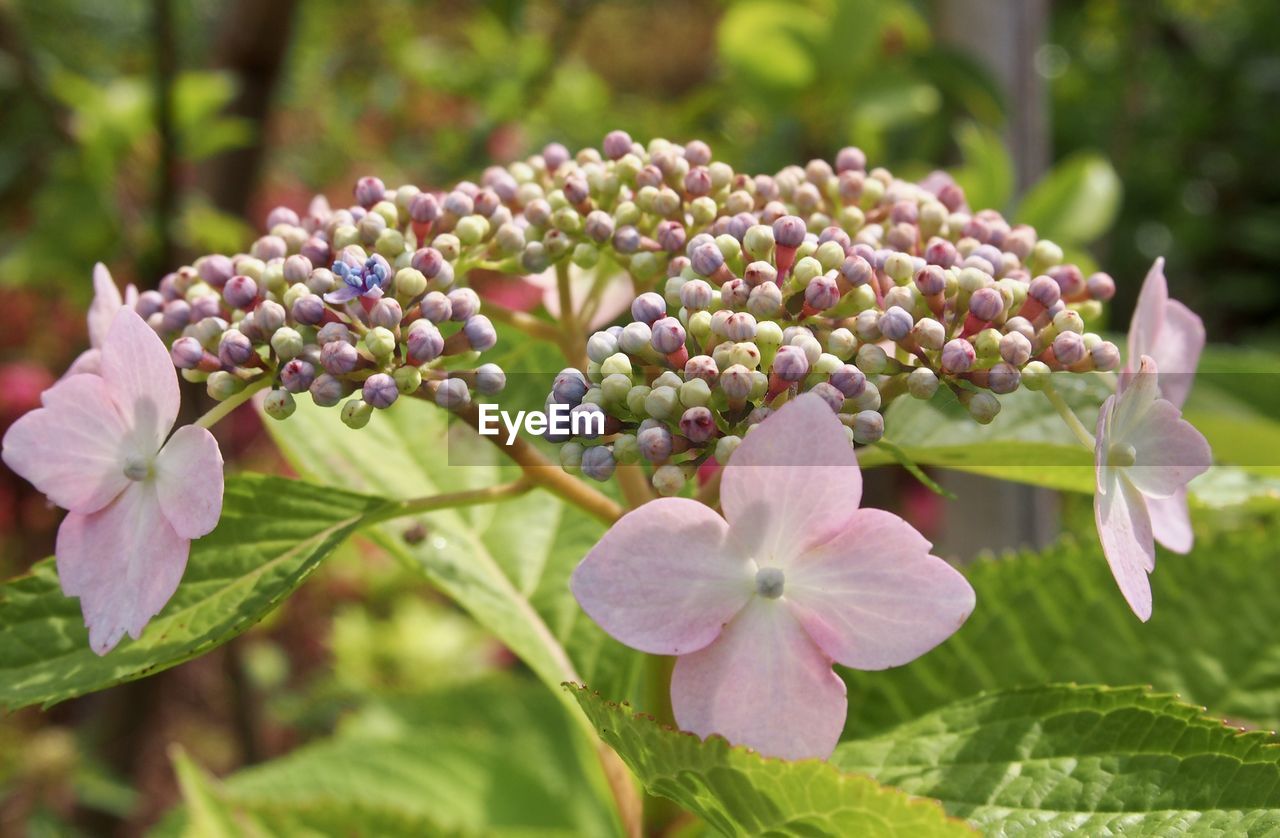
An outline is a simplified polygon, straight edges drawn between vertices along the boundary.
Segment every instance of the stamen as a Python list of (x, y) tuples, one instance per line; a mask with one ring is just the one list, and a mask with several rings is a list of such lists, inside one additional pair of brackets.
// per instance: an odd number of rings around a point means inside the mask
[(125, 462), (124, 472), (125, 476), (131, 480), (136, 481), (141, 481), (147, 479), (151, 473), (151, 467), (149, 462), (141, 458), (130, 458)]
[(784, 590), (785, 576), (781, 569), (774, 567), (766, 567), (758, 570), (755, 578), (757, 593), (765, 598), (776, 599), (782, 596)]
[(1114, 467), (1129, 467), (1134, 465), (1136, 461), (1136, 451), (1134, 446), (1125, 443), (1115, 442), (1109, 448), (1107, 454), (1107, 465)]

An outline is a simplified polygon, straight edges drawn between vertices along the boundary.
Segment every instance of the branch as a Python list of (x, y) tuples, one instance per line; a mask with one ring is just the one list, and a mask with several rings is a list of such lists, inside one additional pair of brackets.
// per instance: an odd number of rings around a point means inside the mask
[(376, 524), (404, 516), (442, 509), (478, 505), (506, 500), (523, 495), (534, 488), (535, 483), (525, 476), (518, 480), (481, 489), (444, 493), (405, 500), (363, 521), (364, 526)]

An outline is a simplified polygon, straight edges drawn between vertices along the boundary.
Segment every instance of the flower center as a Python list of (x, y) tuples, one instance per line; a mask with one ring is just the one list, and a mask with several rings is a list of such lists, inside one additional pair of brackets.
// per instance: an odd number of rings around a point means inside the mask
[(1134, 465), (1136, 461), (1136, 451), (1134, 446), (1124, 443), (1117, 442), (1112, 444), (1109, 448), (1107, 454), (1107, 465), (1114, 467), (1129, 467)]
[(127, 478), (134, 481), (141, 481), (147, 479), (151, 474), (151, 464), (143, 458), (134, 457), (126, 460), (124, 468), (124, 473)]
[(755, 577), (756, 590), (759, 595), (769, 599), (776, 599), (782, 596), (784, 590), (785, 576), (781, 569), (774, 567), (766, 567), (758, 570)]

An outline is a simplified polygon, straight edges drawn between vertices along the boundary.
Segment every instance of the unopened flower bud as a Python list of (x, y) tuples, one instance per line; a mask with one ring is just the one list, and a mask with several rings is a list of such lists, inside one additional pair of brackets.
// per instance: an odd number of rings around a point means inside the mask
[(1079, 362), (1084, 358), (1086, 351), (1082, 336), (1075, 332), (1059, 332), (1052, 344), (1053, 356), (1059, 364), (1069, 367)]
[(409, 365), (397, 368), (393, 373), (392, 377), (399, 393), (405, 395), (410, 395), (414, 393), (420, 388), (422, 381), (422, 373), (418, 367)]
[(451, 319), (452, 315), (452, 304), (448, 296), (438, 291), (431, 291), (419, 302), (419, 309), (423, 318), (435, 325)]
[(654, 349), (665, 355), (673, 353), (684, 348), (686, 337), (685, 329), (678, 319), (671, 317), (664, 317), (653, 323), (651, 334), (651, 343)]
[(646, 415), (651, 417), (661, 419), (673, 418), (679, 406), (679, 398), (677, 388), (666, 386), (655, 386), (646, 397), (644, 405)]
[(205, 350), (199, 341), (194, 337), (179, 337), (172, 345), (170, 354), (175, 367), (179, 369), (196, 369), (205, 358)]
[(397, 341), (393, 333), (388, 329), (379, 326), (371, 329), (364, 335), (363, 342), (367, 350), (376, 358), (384, 359), (389, 357), (395, 350)]
[(883, 416), (875, 410), (861, 410), (853, 416), (851, 425), (854, 441), (860, 444), (867, 445), (877, 442), (882, 438), (884, 431)]
[(568, 405), (572, 407), (579, 405), (588, 390), (589, 384), (582, 372), (575, 368), (570, 367), (562, 370), (556, 377), (552, 386), (552, 395), (556, 403)]
[(305, 344), (301, 334), (291, 327), (282, 327), (274, 332), (270, 340), (271, 347), (279, 358), (286, 361), (295, 357), (303, 351)]
[(673, 464), (668, 464), (658, 467), (654, 472), (652, 478), (652, 484), (655, 490), (660, 496), (667, 497), (678, 495), (683, 489), (686, 483), (686, 476), (681, 468)]
[(491, 348), (497, 343), (497, 334), (492, 322), (485, 315), (474, 315), (463, 324), (463, 331), (472, 350), (482, 352)]
[(602, 150), (607, 158), (611, 160), (617, 160), (630, 153), (632, 146), (632, 140), (629, 134), (621, 130), (613, 130), (606, 135), (602, 144)]
[(972, 394), (967, 406), (970, 415), (980, 424), (988, 424), (993, 421), (1000, 411), (1000, 401), (990, 393), (980, 392)]
[(887, 309), (880, 318), (879, 329), (883, 337), (896, 342), (904, 340), (910, 333), (914, 324), (911, 314), (900, 306), (894, 306)]
[(658, 320), (666, 316), (667, 312), (666, 303), (662, 296), (654, 292), (647, 292), (640, 295), (632, 302), (631, 311), (634, 320), (649, 326)]
[(1020, 369), (1030, 358), (1033, 349), (1031, 341), (1019, 332), (1009, 332), (1000, 337), (999, 350), (1000, 357), (1006, 362)]
[(415, 364), (423, 364), (435, 360), (444, 350), (444, 340), (439, 330), (430, 320), (421, 319), (413, 322), (409, 328), (406, 341), (408, 359)]
[(977, 355), (973, 345), (966, 340), (960, 339), (953, 339), (945, 344), (942, 351), (942, 367), (948, 373), (957, 373), (964, 372), (970, 369), (976, 360)]
[(602, 482), (606, 481), (613, 475), (616, 465), (613, 453), (608, 446), (599, 445), (587, 448), (583, 452), (580, 465), (582, 475), (594, 480)]
[(330, 407), (335, 405), (346, 395), (347, 389), (343, 382), (327, 372), (315, 377), (308, 389), (315, 404), (324, 407)]
[(399, 395), (399, 389), (393, 376), (383, 373), (377, 373), (368, 377), (363, 384), (362, 391), (363, 400), (372, 407), (378, 409), (384, 409), (391, 406), (397, 399)]
[(803, 379), (809, 370), (809, 361), (803, 349), (794, 345), (780, 346), (774, 358), (772, 370), (783, 382), (795, 382)]
[(987, 385), (992, 392), (1001, 395), (1014, 392), (1020, 384), (1021, 374), (1019, 368), (1007, 362), (1000, 362), (991, 367), (988, 373), (988, 381)]
[(237, 275), (230, 278), (223, 287), (223, 296), (228, 305), (234, 308), (245, 309), (251, 307), (257, 298), (258, 292), (257, 284), (252, 278), (242, 275)]
[(699, 445), (709, 440), (716, 433), (716, 426), (711, 412), (706, 406), (694, 406), (685, 410), (679, 421), (681, 432), (692, 443)]
[(636, 436), (637, 442), (641, 456), (650, 462), (659, 463), (666, 461), (671, 455), (673, 444), (673, 438), (667, 427), (655, 426), (640, 429)]
[(566, 442), (560, 448), (558, 453), (561, 466), (565, 472), (572, 474), (580, 474), (585, 448), (580, 443)]
[(273, 389), (266, 396), (263, 403), (264, 412), (273, 419), (282, 420), (289, 418), (296, 411), (296, 405), (293, 395), (289, 391), (281, 389)]
[(354, 346), (344, 341), (332, 341), (323, 345), (320, 358), (321, 364), (328, 373), (335, 376), (345, 375), (353, 371), (359, 363), (359, 356)]
[(435, 394), (435, 403), (444, 409), (455, 410), (466, 407), (471, 401), (470, 393), (465, 381), (459, 378), (449, 378), (440, 382)]
[(246, 335), (234, 328), (225, 332), (219, 341), (218, 352), (219, 359), (225, 366), (232, 367), (240, 366), (247, 363), (256, 354), (252, 343)]
[(294, 393), (299, 393), (307, 390), (315, 379), (315, 367), (309, 362), (298, 358), (294, 358), (283, 365), (280, 370), (280, 380), (285, 389)]
[(373, 406), (369, 404), (360, 398), (351, 398), (343, 404), (340, 414), (341, 420), (344, 424), (353, 429), (360, 429), (368, 425), (373, 411)]
[(238, 393), (244, 389), (245, 383), (233, 374), (220, 370), (210, 374), (206, 382), (206, 388), (210, 397), (217, 401), (222, 401)]
[(976, 319), (985, 323), (996, 319), (1003, 310), (1004, 302), (1002, 295), (996, 289), (989, 287), (977, 289), (969, 299), (969, 312)]
[(888, 358), (886, 352), (879, 345), (867, 343), (860, 346), (854, 361), (855, 365), (867, 375), (875, 375), (885, 372), (888, 366)]
[(458, 288), (446, 294), (451, 307), (450, 319), (461, 322), (467, 321), (479, 312), (481, 304), (478, 296), (475, 291), (469, 288)]
[(1094, 368), (1100, 371), (1112, 371), (1120, 366), (1120, 353), (1115, 344), (1108, 341), (1101, 341), (1090, 350)]

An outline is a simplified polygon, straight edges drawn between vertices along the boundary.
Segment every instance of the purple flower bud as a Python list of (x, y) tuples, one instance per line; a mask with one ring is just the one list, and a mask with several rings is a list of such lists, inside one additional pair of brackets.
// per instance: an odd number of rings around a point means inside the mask
[(219, 359), (224, 366), (233, 367), (242, 365), (249, 361), (255, 354), (252, 343), (246, 335), (234, 328), (223, 333), (219, 342), (218, 353)]
[(285, 389), (293, 393), (299, 393), (309, 388), (315, 379), (315, 369), (312, 364), (299, 358), (295, 358), (282, 365), (280, 372), (281, 382)]
[(719, 374), (719, 369), (714, 359), (705, 355), (697, 355), (689, 358), (684, 367), (683, 373), (686, 381), (701, 379), (710, 384), (714, 384)]
[(946, 275), (941, 267), (931, 264), (920, 270), (915, 277), (915, 283), (921, 294), (927, 297), (931, 297), (944, 293), (946, 286)]
[(709, 440), (716, 432), (716, 426), (711, 412), (706, 406), (696, 406), (687, 409), (680, 418), (679, 423), (682, 434), (694, 444), (702, 444)]
[(783, 345), (777, 351), (772, 368), (773, 373), (785, 382), (795, 382), (803, 379), (809, 370), (809, 361), (802, 347), (791, 345)]
[(282, 238), (272, 235), (267, 235), (256, 240), (251, 247), (251, 255), (265, 262), (275, 259), (283, 259), (289, 249)]
[(691, 266), (695, 273), (705, 277), (710, 277), (715, 274), (725, 265), (724, 257), (718, 246), (713, 242), (708, 242), (698, 246), (689, 255), (691, 262)]
[(410, 260), (410, 266), (419, 271), (430, 280), (437, 276), (445, 263), (443, 255), (436, 249), (432, 247), (424, 247), (415, 251)]
[(164, 297), (158, 291), (150, 290), (140, 293), (134, 310), (144, 319), (149, 319), (152, 315), (161, 311), (165, 302)]
[(877, 442), (883, 437), (884, 429), (883, 416), (874, 410), (863, 410), (854, 415), (852, 423), (853, 436), (856, 443), (867, 445)]
[(1003, 395), (1017, 390), (1020, 383), (1021, 372), (1017, 367), (1007, 362), (1003, 361), (994, 365), (988, 372), (988, 387), (994, 393)]
[(223, 296), (228, 305), (234, 308), (245, 309), (252, 307), (258, 296), (258, 289), (257, 284), (252, 278), (242, 275), (236, 275), (227, 280), (223, 289)]
[(345, 375), (353, 371), (359, 363), (359, 355), (355, 347), (345, 341), (332, 341), (323, 345), (321, 353), (321, 364), (328, 373), (335, 376)]
[(451, 307), (450, 319), (457, 321), (466, 321), (472, 318), (480, 311), (481, 303), (479, 298), (475, 291), (469, 288), (458, 288), (448, 293), (447, 297)]
[(612, 160), (617, 160), (631, 152), (632, 140), (629, 134), (621, 130), (610, 131), (605, 137), (602, 146), (605, 156)]
[(834, 306), (839, 302), (840, 294), (837, 284), (833, 276), (828, 274), (816, 276), (805, 288), (804, 296), (806, 304), (815, 311), (824, 311)]
[(602, 482), (606, 481), (613, 475), (616, 465), (614, 455), (608, 446), (600, 445), (586, 448), (583, 452), (580, 465), (582, 474), (591, 479)]
[(196, 296), (190, 303), (190, 316), (191, 322), (197, 322), (210, 317), (217, 317), (220, 313), (221, 298), (213, 293)]
[(440, 211), (439, 202), (435, 195), (427, 192), (419, 192), (409, 201), (409, 214), (412, 221), (422, 224), (433, 222), (439, 217)]
[(269, 336), (285, 324), (287, 317), (283, 306), (273, 300), (264, 300), (253, 312), (254, 323), (265, 336)]
[(266, 229), (272, 229), (279, 225), (296, 226), (300, 226), (300, 220), (296, 212), (291, 208), (284, 206), (277, 206), (270, 211), (266, 219)]
[(712, 191), (712, 180), (710, 172), (704, 166), (694, 166), (684, 176), (684, 190), (690, 195), (695, 197), (707, 195)]
[(449, 297), (439, 291), (431, 291), (419, 303), (421, 315), (431, 322), (437, 324), (451, 319), (452, 313), (452, 304)]
[(584, 230), (587, 236), (598, 243), (605, 243), (613, 236), (615, 229), (614, 219), (606, 212), (599, 210), (594, 210), (587, 215), (584, 226)]
[(854, 398), (858, 396), (865, 390), (866, 380), (865, 374), (856, 366), (849, 364), (845, 364), (830, 374), (829, 383), (842, 393), (847, 398)]
[(331, 342), (338, 341), (354, 344), (355, 340), (347, 326), (342, 323), (333, 322), (326, 324), (317, 331), (316, 342), (322, 347)]
[(706, 309), (710, 305), (713, 298), (713, 292), (711, 286), (701, 279), (695, 279), (687, 282), (681, 287), (680, 294), (682, 305), (690, 312)]
[(1120, 366), (1120, 354), (1116, 345), (1109, 341), (1103, 341), (1092, 347), (1091, 356), (1095, 369), (1102, 371), (1112, 371)]
[(662, 296), (654, 292), (647, 292), (636, 297), (631, 306), (631, 314), (635, 320), (650, 326), (660, 319), (666, 317), (667, 313), (666, 303)]
[(837, 174), (849, 171), (865, 171), (867, 163), (865, 153), (857, 147), (850, 146), (841, 149), (837, 154), (835, 167)]
[(314, 378), (308, 389), (315, 404), (324, 407), (331, 407), (337, 404), (345, 396), (347, 388), (343, 382), (330, 374), (324, 373)]
[(395, 381), (392, 376), (384, 373), (376, 373), (365, 380), (362, 390), (362, 397), (365, 402), (375, 408), (384, 409), (391, 406), (400, 395)]
[(839, 413), (844, 404), (845, 398), (844, 394), (835, 386), (827, 382), (819, 382), (811, 388), (810, 392), (817, 395), (825, 401), (834, 413)]
[(757, 320), (752, 314), (745, 312), (735, 312), (726, 319), (724, 325), (724, 333), (727, 338), (734, 341), (750, 341), (755, 338), (757, 330)]
[(197, 261), (197, 272), (204, 281), (215, 288), (222, 288), (235, 272), (231, 260), (223, 254), (212, 254)]
[(879, 322), (879, 330), (884, 337), (895, 342), (904, 340), (911, 331), (914, 324), (912, 317), (906, 310), (897, 306), (892, 306), (881, 315)]
[(1015, 331), (1004, 334), (1000, 339), (999, 350), (1001, 359), (1019, 369), (1029, 361), (1033, 349), (1031, 341), (1022, 333)]
[(173, 342), (171, 349), (171, 358), (175, 366), (180, 369), (194, 369), (204, 360), (205, 352), (203, 347), (195, 337), (181, 337)]
[(660, 426), (642, 428), (637, 435), (638, 447), (642, 457), (651, 462), (660, 463), (668, 459), (671, 455), (673, 444), (673, 436), (667, 428)]
[(1086, 281), (1078, 266), (1067, 263), (1067, 265), (1057, 265), (1049, 269), (1047, 273), (1059, 286), (1063, 299), (1074, 300), (1081, 296), (1086, 290)]
[(1031, 281), (1028, 287), (1028, 298), (1034, 300), (1045, 308), (1049, 308), (1059, 302), (1061, 294), (1061, 289), (1057, 282), (1048, 276), (1038, 276)]
[(369, 311), (369, 320), (371, 325), (393, 330), (400, 325), (403, 315), (401, 306), (394, 298), (384, 297), (377, 301)]
[(435, 394), (435, 401), (438, 406), (447, 409), (454, 410), (466, 407), (471, 402), (470, 393), (465, 381), (459, 378), (450, 378), (440, 382)]
[(548, 172), (553, 172), (569, 160), (570, 154), (564, 145), (557, 142), (553, 142), (546, 145), (542, 152), (542, 156)]
[(369, 209), (382, 200), (386, 192), (384, 183), (378, 177), (368, 176), (359, 179), (355, 184), (354, 193), (357, 203), (365, 209)]
[(847, 257), (841, 265), (839, 270), (840, 276), (854, 288), (865, 284), (870, 281), (874, 274), (874, 270), (870, 263), (861, 255), (854, 254)]
[(304, 255), (296, 254), (288, 257), (284, 262), (283, 269), (284, 279), (291, 284), (301, 283), (306, 281), (314, 267), (312, 261)]
[(721, 388), (725, 394), (731, 401), (740, 402), (746, 400), (750, 395), (753, 385), (753, 375), (747, 367), (739, 364), (733, 364), (721, 374), (719, 382)]
[(997, 318), (1004, 308), (1004, 299), (1000, 292), (994, 288), (987, 287), (979, 289), (972, 294), (969, 303), (969, 312), (980, 321), (989, 322)]
[(973, 345), (966, 340), (957, 338), (946, 343), (942, 351), (942, 365), (945, 371), (949, 373), (965, 372), (971, 368), (976, 359), (976, 353)]
[(160, 327), (162, 332), (171, 332), (180, 330), (191, 322), (191, 307), (185, 300), (179, 299), (167, 301), (163, 307)]
[(329, 243), (319, 235), (314, 235), (307, 239), (300, 249), (299, 255), (307, 260), (313, 265), (322, 265), (331, 263), (331, 249)]
[(1071, 366), (1083, 360), (1086, 350), (1082, 336), (1074, 332), (1061, 332), (1055, 338), (1052, 344), (1053, 354), (1057, 361), (1064, 366)]
[(676, 352), (685, 346), (686, 334), (685, 329), (678, 319), (671, 317), (664, 317), (654, 323), (652, 327), (651, 342), (653, 348), (664, 355)]
[(1103, 272), (1098, 272), (1091, 275), (1087, 281), (1087, 290), (1090, 297), (1101, 302), (1107, 302), (1113, 298), (1116, 290), (1115, 280), (1108, 274)]
[(747, 310), (755, 317), (760, 320), (774, 317), (781, 313), (783, 301), (781, 288), (772, 282), (768, 282), (752, 288), (747, 303)]
[(752, 288), (742, 279), (734, 278), (722, 284), (721, 289), (721, 303), (728, 309), (738, 309), (744, 307), (749, 299)]
[(570, 367), (562, 370), (556, 377), (552, 386), (552, 397), (556, 403), (568, 405), (573, 408), (579, 405), (589, 389), (589, 384), (586, 378), (580, 370)]
[(438, 328), (429, 320), (421, 319), (415, 321), (410, 325), (406, 340), (406, 349), (409, 360), (415, 364), (427, 363), (436, 359), (442, 353), (444, 346), (444, 340)]
[(708, 144), (700, 140), (695, 139), (688, 142), (684, 148), (684, 156), (691, 166), (704, 166), (711, 162), (712, 153)]
[(944, 269), (952, 267), (956, 262), (958, 255), (954, 245), (949, 241), (940, 238), (931, 240), (925, 250), (924, 257), (927, 263)]
[(506, 386), (506, 374), (499, 365), (492, 363), (485, 363), (476, 368), (475, 389), (482, 394), (489, 395), (501, 392)]
[(774, 221), (772, 225), (775, 241), (779, 246), (795, 248), (803, 242), (806, 232), (806, 226), (802, 218), (792, 215), (786, 215)]
[(485, 315), (475, 315), (467, 320), (463, 325), (463, 331), (472, 350), (482, 352), (491, 348), (497, 343), (497, 334), (492, 322)]
[(443, 202), (443, 209), (455, 216), (460, 217), (471, 215), (474, 211), (474, 201), (472, 197), (464, 192), (458, 190), (454, 190), (446, 195)]
[(292, 317), (299, 324), (312, 326), (319, 325), (324, 319), (325, 306), (320, 296), (313, 294), (308, 294), (297, 299), (292, 306)]

